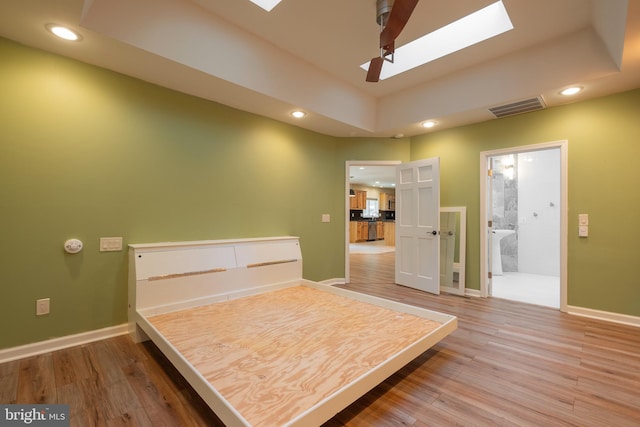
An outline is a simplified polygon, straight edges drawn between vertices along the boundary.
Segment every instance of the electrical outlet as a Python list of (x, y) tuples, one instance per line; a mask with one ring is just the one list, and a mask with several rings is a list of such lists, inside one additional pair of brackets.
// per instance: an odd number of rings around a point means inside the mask
[(579, 228), (578, 233), (579, 237), (588, 237), (589, 234), (587, 225), (580, 225)]
[(36, 314), (37, 316), (49, 314), (50, 312), (50, 298), (43, 298), (45, 299), (40, 299), (36, 300)]
[(100, 252), (109, 251), (122, 251), (122, 237), (101, 237), (100, 240)]
[(321, 219), (323, 223), (327, 223), (330, 222), (330, 214), (322, 214), (322, 215)]

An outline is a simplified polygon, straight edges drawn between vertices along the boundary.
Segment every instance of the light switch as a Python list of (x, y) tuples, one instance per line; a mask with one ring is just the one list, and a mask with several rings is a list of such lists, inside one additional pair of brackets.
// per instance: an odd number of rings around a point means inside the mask
[(589, 225), (589, 221), (588, 214), (580, 214), (578, 215), (579, 219), (579, 225), (581, 226), (585, 226)]
[(330, 221), (330, 214), (323, 214), (322, 217), (322, 222), (325, 223), (329, 223)]
[(586, 225), (580, 225), (579, 228), (579, 237), (588, 237), (588, 226)]
[(100, 240), (100, 252), (107, 251), (122, 251), (122, 237), (101, 237)]

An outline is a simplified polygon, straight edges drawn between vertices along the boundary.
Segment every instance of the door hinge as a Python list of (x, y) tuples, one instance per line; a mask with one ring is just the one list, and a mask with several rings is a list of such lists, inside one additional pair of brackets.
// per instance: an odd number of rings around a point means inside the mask
[(488, 278), (491, 279), (492, 279), (492, 272), (488, 272)]
[(489, 220), (488, 223), (488, 227), (491, 228), (492, 228), (492, 220)]
[(492, 169), (488, 169), (488, 175), (489, 177), (493, 176), (493, 171)]

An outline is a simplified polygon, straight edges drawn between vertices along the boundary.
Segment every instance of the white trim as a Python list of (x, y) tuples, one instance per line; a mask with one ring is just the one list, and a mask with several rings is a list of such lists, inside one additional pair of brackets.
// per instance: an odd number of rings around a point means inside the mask
[(119, 325), (105, 328), (62, 337), (19, 346), (0, 350), (0, 363), (7, 362), (28, 357), (50, 352), (80, 345), (109, 338), (126, 334), (129, 331), (127, 323)]
[[(460, 289), (441, 286), (441, 291), (464, 296), (466, 287), (466, 239), (467, 229), (466, 225), (467, 217), (467, 209), (465, 205), (464, 207), (440, 207), (440, 212), (456, 212), (460, 214), (459, 258), (459, 263), (453, 262), (453, 271), (459, 273), (459, 282), (463, 287)], [(440, 223), (438, 229), (440, 230), (441, 226)]]
[(482, 297), (481, 291), (479, 290), (469, 288), (465, 288), (465, 296), (474, 297)]
[(327, 279), (322, 281), (316, 282), (319, 283), (330, 286), (341, 285), (345, 285), (346, 283), (345, 279), (343, 278), (334, 278), (330, 279)]
[(616, 323), (637, 327), (640, 327), (640, 317), (617, 313), (612, 312), (608, 312), (576, 306), (567, 306), (567, 313), (578, 316), (584, 317)]
[(488, 263), (486, 226), (488, 222), (486, 204), (486, 185), (487, 163), (489, 157), (510, 154), (556, 148), (560, 149), (561, 186), (560, 251), (560, 311), (567, 312), (567, 270), (568, 246), (568, 140), (561, 140), (551, 142), (480, 152), (480, 273), (481, 287), (480, 292), (482, 297), (488, 297)]

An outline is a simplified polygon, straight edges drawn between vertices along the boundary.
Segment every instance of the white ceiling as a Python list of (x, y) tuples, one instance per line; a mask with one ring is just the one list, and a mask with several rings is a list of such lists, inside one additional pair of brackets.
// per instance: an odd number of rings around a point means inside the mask
[(349, 183), (352, 185), (360, 185), (370, 187), (377, 187), (383, 189), (395, 189), (396, 177), (396, 167), (392, 165), (362, 164), (360, 165), (351, 165), (349, 168)]
[[(428, 132), (418, 124), (427, 118), (439, 121), (439, 129), (494, 119), (488, 108), (541, 95), (548, 107), (624, 91), (640, 87), (640, 0), (503, 0), (515, 28), (502, 35), (379, 83), (365, 83), (366, 72), (359, 67), (378, 53), (378, 28), (375, 17), (375, 0), (283, 0), (270, 14), (246, 0), (24, 0), (3, 2), (0, 6), (0, 36), (220, 103), (326, 134), (337, 136), (411, 136)], [(421, 0), (396, 44), (401, 45), (494, 2), (496, 0)], [(65, 24), (79, 31), (84, 38), (79, 42), (65, 42), (54, 38), (44, 28), (49, 22)], [(583, 85), (586, 89), (574, 99), (560, 98), (558, 90), (573, 84)], [(289, 113), (298, 107), (309, 113), (302, 121), (291, 118)]]

